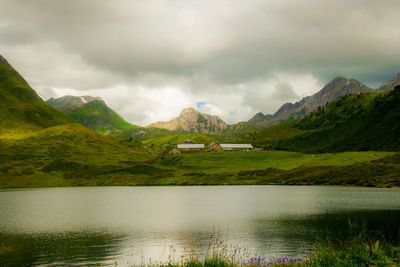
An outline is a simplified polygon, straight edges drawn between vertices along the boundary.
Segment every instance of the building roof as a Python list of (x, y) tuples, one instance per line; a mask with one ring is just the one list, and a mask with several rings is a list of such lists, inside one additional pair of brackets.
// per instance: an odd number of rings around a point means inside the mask
[(216, 142), (213, 142), (209, 144), (208, 147), (209, 147), (215, 144), (219, 146)]
[(177, 147), (179, 149), (204, 149), (204, 144), (178, 144)]
[(239, 149), (251, 149), (254, 147), (250, 144), (220, 144), (221, 148), (230, 149), (228, 148), (236, 149), (234, 148)]
[(195, 142), (191, 139), (188, 139), (184, 140), (184, 143), (190, 143)]

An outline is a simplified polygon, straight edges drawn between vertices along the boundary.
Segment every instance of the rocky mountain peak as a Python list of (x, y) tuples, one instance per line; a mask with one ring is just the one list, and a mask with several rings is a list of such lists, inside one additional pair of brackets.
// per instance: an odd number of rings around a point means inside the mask
[(195, 113), (199, 113), (198, 111), (191, 107), (186, 107), (188, 108), (183, 108), (181, 112), (180, 111), (180, 115), (185, 114)]
[(382, 84), (378, 89), (378, 91), (382, 92), (384, 91), (388, 91), (394, 89), (395, 86), (400, 85), (400, 73), (398, 73), (394, 78), (390, 80), (383, 83)]
[(207, 134), (219, 134), (228, 127), (226, 123), (217, 116), (201, 113), (193, 108), (189, 107), (184, 109), (180, 112), (179, 116), (169, 121), (162, 121), (154, 123), (148, 126), (149, 127), (164, 128), (172, 131), (185, 132), (197, 132)]
[(295, 103), (286, 103), (281, 106), (274, 115), (261, 121), (255, 117), (248, 121), (255, 126), (261, 128), (266, 126), (280, 123), (285, 121), (298, 119), (302, 118), (320, 106), (324, 106), (328, 102), (335, 100), (342, 96), (358, 93), (369, 92), (373, 91), (373, 89), (368, 87), (356, 80), (338, 76), (325, 85), (320, 91), (311, 96), (308, 96)]

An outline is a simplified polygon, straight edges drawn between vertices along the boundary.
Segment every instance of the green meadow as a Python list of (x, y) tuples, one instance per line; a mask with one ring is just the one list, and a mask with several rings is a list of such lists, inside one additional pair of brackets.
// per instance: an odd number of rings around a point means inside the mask
[(377, 152), (373, 151), (365, 152), (349, 152), (337, 153), (315, 154), (308, 154), (296, 152), (278, 151), (241, 151), (227, 152), (221, 151), (216, 153), (205, 152), (197, 153), (183, 153), (179, 155), (169, 155), (160, 160), (159, 164), (168, 167), (174, 167), (179, 169), (204, 171), (212, 173), (219, 172), (224, 172), (254, 170), (273, 168), (283, 170), (289, 170), (300, 167), (331, 166), (346, 166), (358, 163), (368, 162), (395, 154), (391, 152)]
[(204, 134), (196, 133), (189, 133), (185, 134), (177, 134), (160, 137), (149, 139), (142, 142), (146, 145), (151, 146), (161, 147), (166, 144), (169, 145), (175, 145), (179, 144), (184, 143), (184, 140), (189, 139), (193, 140), (193, 143), (209, 144), (215, 141), (217, 142), (217, 139), (208, 136)]

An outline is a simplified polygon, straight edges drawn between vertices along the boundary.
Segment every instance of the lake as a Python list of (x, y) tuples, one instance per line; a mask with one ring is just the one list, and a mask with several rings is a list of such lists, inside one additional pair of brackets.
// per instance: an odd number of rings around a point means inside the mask
[(400, 189), (385, 189), (346, 187), (301, 186), (201, 186), (197, 187), (103, 187), (0, 190), (0, 264), (55, 265), (87, 265), (99, 263), (110, 265), (116, 263), (121, 266), (161, 261), (167, 262), (169, 258), (179, 259), (181, 255), (204, 254), (215, 239), (220, 239), (231, 248), (247, 249), (247, 255), (260, 254), (266, 256), (286, 256), (293, 257), (306, 255), (312, 251), (316, 236), (323, 234), (326, 229), (339, 233), (345, 229), (349, 219), (358, 223), (366, 222), (370, 228), (384, 232), (389, 235), (398, 233), (400, 222)]

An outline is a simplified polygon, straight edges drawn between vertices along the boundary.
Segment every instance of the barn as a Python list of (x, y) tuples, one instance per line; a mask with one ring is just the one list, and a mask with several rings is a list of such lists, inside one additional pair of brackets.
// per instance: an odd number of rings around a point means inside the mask
[(213, 142), (209, 144), (207, 148), (208, 151), (211, 152), (216, 152), (222, 149), (220, 145), (214, 142)]
[(189, 151), (204, 150), (204, 144), (178, 144), (177, 146), (178, 150), (183, 151)]
[(248, 151), (253, 149), (253, 146), (250, 144), (220, 144), (222, 150), (227, 151), (232, 151), (243, 150)]

